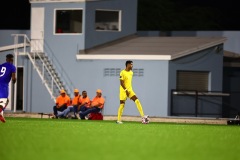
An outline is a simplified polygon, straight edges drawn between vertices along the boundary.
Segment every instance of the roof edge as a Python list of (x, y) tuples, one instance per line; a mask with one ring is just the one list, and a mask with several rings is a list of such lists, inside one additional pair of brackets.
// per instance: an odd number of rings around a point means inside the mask
[(137, 38), (137, 35), (135, 34), (131, 34), (133, 35), (124, 36), (126, 37), (119, 38), (115, 40), (101, 44), (88, 49), (85, 49), (79, 50), (79, 54), (89, 54), (95, 51), (96, 50), (106, 47), (110, 45), (118, 44), (119, 43), (132, 39)]
[(90, 54), (92, 55), (84, 54), (79, 54), (81, 55), (76, 55), (77, 60), (130, 60), (128, 59), (135, 60), (171, 60), (171, 56), (169, 55), (98, 55), (94, 54), (96, 55)]
[(238, 53), (225, 50), (224, 51), (224, 57), (235, 58), (240, 58), (240, 54)]
[(202, 45), (199, 46), (188, 50), (182, 51), (184, 52), (180, 52), (176, 55), (171, 57), (173, 58), (170, 60), (172, 60), (185, 56), (186, 56), (192, 53), (200, 51), (220, 44), (222, 44), (228, 39), (225, 37), (221, 39), (219, 40), (215, 40), (217, 41), (212, 42)]

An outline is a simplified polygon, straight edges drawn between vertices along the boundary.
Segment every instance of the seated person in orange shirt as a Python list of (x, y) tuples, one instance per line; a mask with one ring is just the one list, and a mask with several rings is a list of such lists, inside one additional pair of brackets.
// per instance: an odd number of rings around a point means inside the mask
[(60, 91), (60, 97), (59, 95), (56, 99), (56, 104), (53, 108), (53, 110), (55, 118), (58, 118), (58, 111), (62, 112), (63, 111), (70, 105), (70, 99), (68, 95), (65, 94), (67, 93), (63, 90)]
[(75, 89), (74, 92), (74, 98), (72, 100), (72, 107), (70, 107), (70, 112), (74, 112), (75, 119), (76, 117), (77, 119), (77, 114), (80, 103), (81, 95), (79, 93), (78, 89)]
[(68, 106), (64, 111), (60, 112), (58, 112), (58, 116), (64, 118), (66, 118), (70, 112), (73, 112), (74, 114), (74, 118), (77, 119), (77, 115), (79, 104), (80, 106), (80, 102), (81, 94), (80, 96), (79, 91), (78, 89), (74, 89), (74, 96), (71, 101), (71, 106)]
[(80, 112), (80, 117), (83, 121), (85, 119), (85, 115), (86, 116), (90, 113), (98, 113), (104, 106), (105, 100), (102, 96), (102, 92), (99, 88), (96, 92), (96, 95), (91, 102), (90, 108), (89, 108), (85, 111), (84, 112)]
[(87, 91), (82, 91), (82, 95), (80, 99), (80, 104), (78, 110), (78, 111), (83, 112), (87, 110), (89, 108), (90, 108), (91, 101), (90, 100), (88, 96), (87, 95)]

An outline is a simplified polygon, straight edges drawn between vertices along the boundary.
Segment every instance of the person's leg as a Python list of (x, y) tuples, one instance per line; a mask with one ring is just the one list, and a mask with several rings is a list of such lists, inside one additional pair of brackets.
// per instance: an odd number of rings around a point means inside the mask
[(83, 112), (87, 110), (88, 108), (85, 106), (81, 106), (80, 109), (81, 112)]
[(7, 105), (8, 103), (8, 90), (9, 90), (8, 86), (2, 85), (0, 83), (0, 90), (1, 88), (0, 97), (1, 97), (0, 100), (0, 113), (3, 113), (3, 111)]
[(59, 117), (66, 118), (66, 115), (70, 112), (70, 108), (67, 107), (67, 106), (63, 106), (60, 108), (58, 108), (58, 112), (59, 110), (58, 115)]
[(85, 112), (88, 108), (85, 106), (81, 106), (78, 114), (79, 115), (78, 119), (80, 116), (80, 119), (84, 119), (86, 118), (82, 116), (81, 118), (81, 113)]
[(57, 117), (63, 117), (64, 113), (64, 111), (57, 111)]
[(4, 108), (7, 101), (7, 99), (5, 98), (0, 98), (0, 114), (2, 112)]
[(73, 112), (76, 113), (78, 112), (78, 105), (74, 105), (73, 108)]
[[(86, 106), (82, 106), (80, 109), (79, 115), (80, 119), (85, 120), (85, 114), (82, 113), (86, 112), (87, 108), (84, 107)], [(89, 107), (89, 109), (90, 109), (90, 108)]]
[(4, 113), (3, 112), (7, 106), (9, 102), (8, 98), (0, 98), (0, 113)]
[(3, 115), (3, 112), (8, 103), (8, 99), (6, 98), (0, 98), (0, 122), (1, 120), (4, 124), (6, 121)]
[(85, 119), (85, 116), (89, 114), (90, 113), (96, 113), (100, 111), (100, 108), (94, 107), (92, 108), (90, 108), (85, 111), (80, 113), (80, 117), (81, 119)]
[(77, 118), (78, 110), (78, 105), (74, 105), (73, 107), (74, 117)]
[(125, 104), (125, 101), (121, 100), (120, 101), (120, 105), (118, 109), (118, 113), (117, 122), (121, 122), (121, 119), (123, 112)]
[(119, 94), (120, 104), (118, 110), (117, 122), (118, 124), (122, 124), (121, 119), (123, 112), (125, 104), (125, 102), (127, 98), (127, 96), (126, 91), (121, 91), (121, 89)]
[(135, 95), (131, 97), (131, 101), (132, 99), (134, 101), (139, 112), (142, 118), (143, 116), (144, 118), (144, 113), (142, 107), (142, 106), (139, 99), (135, 96), (137, 95)]
[(67, 117), (67, 116), (70, 112), (74, 112), (72, 111), (74, 110), (72, 106), (70, 106), (66, 108), (63, 112), (63, 116), (66, 117)]
[(140, 100), (136, 97), (136, 95), (132, 96), (131, 98), (135, 103), (138, 110), (142, 118), (142, 123), (145, 124), (149, 123), (149, 116), (148, 115), (144, 115), (144, 114), (141, 103), (140, 104)]
[(56, 118), (57, 118), (57, 113), (58, 115), (57, 111), (57, 107), (55, 106), (53, 106), (53, 112)]
[(9, 89), (7, 84), (7, 86), (5, 85), (0, 85), (1, 92), (0, 93), (0, 98), (1, 96), (0, 101), (0, 122), (1, 120), (4, 124), (6, 121), (3, 115), (4, 110), (8, 104), (8, 98), (9, 92), (8, 94)]

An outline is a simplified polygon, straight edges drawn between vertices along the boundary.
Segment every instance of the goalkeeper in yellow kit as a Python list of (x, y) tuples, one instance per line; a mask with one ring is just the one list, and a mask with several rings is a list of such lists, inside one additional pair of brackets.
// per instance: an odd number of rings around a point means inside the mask
[(134, 101), (139, 112), (142, 118), (142, 123), (148, 123), (149, 121), (148, 116), (144, 116), (144, 113), (140, 102), (133, 90), (132, 87), (132, 80), (133, 74), (132, 70), (133, 66), (133, 62), (129, 60), (125, 62), (126, 68), (120, 72), (120, 92), (119, 96), (120, 100), (120, 105), (118, 111), (117, 123), (120, 124), (122, 124), (121, 118), (124, 108), (125, 104), (125, 100), (126, 102), (127, 98), (129, 98)]

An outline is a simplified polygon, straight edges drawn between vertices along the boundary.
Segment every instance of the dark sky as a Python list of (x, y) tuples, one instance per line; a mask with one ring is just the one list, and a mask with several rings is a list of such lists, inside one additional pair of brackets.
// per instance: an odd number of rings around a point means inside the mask
[[(240, 30), (240, 10), (237, 4), (237, 0), (229, 0), (222, 2), (218, 0), (153, 0), (157, 3), (161, 3), (165, 1), (173, 2), (174, 6), (170, 11), (173, 13), (173, 17), (170, 17), (171, 21), (169, 21), (167, 25), (164, 23), (165, 19), (162, 19), (163, 22), (151, 27), (151, 23), (146, 26), (139, 24), (137, 25), (143, 30), (160, 30), (163, 28), (166, 30), (191, 30), (191, 26), (193, 30), (202, 30), (203, 27), (205, 31), (206, 30)], [(30, 29), (30, 5), (29, 0), (11, 0), (3, 2), (0, 12), (1, 17), (0, 20), (0, 29)], [(137, 15), (146, 15), (139, 23), (148, 23), (148, 20), (153, 16), (147, 15), (143, 11), (144, 10), (150, 12), (156, 5), (151, 6), (151, 5), (145, 7), (145, 5), (142, 5), (141, 10), (137, 11), (143, 13)], [(194, 25), (196, 26), (191, 25), (190, 26), (192, 19), (198, 19), (199, 22)], [(151, 3), (152, 0), (139, 0), (139, 3)], [(207, 14), (203, 14), (207, 12), (213, 13), (211, 18), (208, 18)], [(211, 20), (214, 24), (208, 26), (203, 23), (210, 22)], [(161, 14), (162, 10), (155, 8), (155, 10)], [(180, 22), (178, 17), (175, 20), (176, 15), (181, 15)], [(194, 11), (196, 7), (198, 11), (194, 16)], [(10, 10), (9, 14), (5, 9), (6, 10)], [(154, 22), (157, 17), (154, 17)], [(200, 13), (198, 18), (198, 13)]]
[[(30, 28), (30, 5), (29, 0), (6, 0), (8, 1), (3, 1), (5, 2), (1, 4), (0, 15), (0, 29), (25, 29), (29, 30)], [(8, 9), (9, 11), (9, 12), (7, 11)]]

